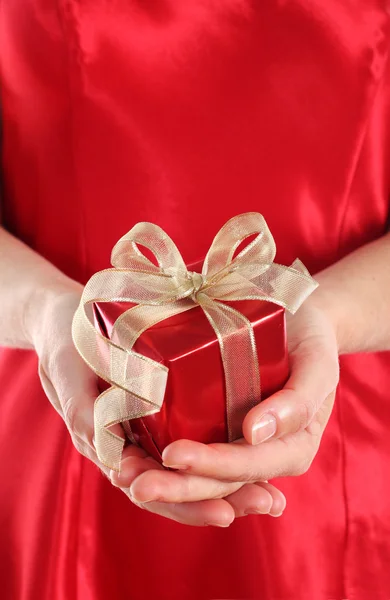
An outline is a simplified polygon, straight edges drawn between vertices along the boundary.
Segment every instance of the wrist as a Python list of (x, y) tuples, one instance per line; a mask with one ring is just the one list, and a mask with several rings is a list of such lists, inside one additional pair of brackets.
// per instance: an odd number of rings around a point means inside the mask
[(325, 276), (324, 278), (321, 273), (314, 277), (318, 281), (319, 286), (305, 302), (313, 309), (320, 310), (322, 314), (327, 320), (330, 329), (334, 334), (339, 354), (344, 354), (350, 352), (350, 347), (354, 345), (351, 339), (351, 332), (348, 331), (348, 321), (343, 313), (343, 302), (340, 294), (337, 293), (329, 283)]
[(76, 309), (78, 303), (83, 289), (80, 284), (60, 273), (49, 280), (40, 282), (31, 292), (25, 307), (23, 322), (25, 335), (28, 342), (36, 349), (39, 345), (39, 341), (47, 331), (53, 318), (59, 314), (60, 306), (66, 303), (74, 303)]

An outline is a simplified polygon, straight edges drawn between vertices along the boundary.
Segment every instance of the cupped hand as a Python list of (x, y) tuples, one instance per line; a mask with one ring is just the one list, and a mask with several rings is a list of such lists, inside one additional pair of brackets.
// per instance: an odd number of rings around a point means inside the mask
[[(93, 407), (95, 399), (99, 394), (97, 378), (80, 357), (73, 344), (71, 333), (72, 318), (80, 301), (82, 289), (77, 283), (70, 281), (44, 293), (38, 293), (28, 313), (33, 317), (26, 322), (30, 329), (29, 333), (39, 358), (39, 373), (45, 393), (56, 410), (64, 420), (76, 449), (100, 468), (102, 472), (124, 491), (127, 496), (142, 508), (182, 523), (199, 526), (211, 525), (228, 526), (235, 518), (256, 510), (263, 513), (278, 514), (284, 509), (285, 497), (273, 486), (267, 483), (245, 485), (244, 482), (224, 482), (212, 477), (187, 476), (183, 479), (182, 474), (166, 471), (140, 448), (129, 446), (124, 451), (121, 477), (112, 473), (98, 461), (93, 441), (94, 437)], [(151, 503), (133, 498), (129, 490), (130, 484), (142, 482), (142, 476), (147, 478), (141, 489), (147, 495), (152, 492)], [(159, 485), (165, 486), (170, 499), (166, 498), (156, 490)], [(152, 473), (153, 489), (149, 491), (148, 478)], [(121, 434), (121, 429), (118, 425), (116, 433)]]
[[(233, 506), (235, 501), (245, 496), (245, 504), (250, 505), (249, 497), (256, 486), (269, 491), (268, 484), (258, 483), (282, 476), (295, 476), (305, 473), (311, 464), (318, 450), (322, 435), (331, 413), (339, 377), (338, 348), (335, 330), (325, 311), (310, 299), (299, 309), (295, 316), (288, 318), (288, 333), (291, 375), (284, 388), (264, 401), (248, 413), (243, 425), (244, 438), (234, 443), (206, 445), (187, 440), (180, 440), (167, 447), (163, 454), (164, 465), (178, 471), (166, 472), (149, 469), (139, 474), (132, 482), (130, 491), (136, 501), (151, 504), (156, 501), (181, 503), (210, 498), (210, 493), (219, 498), (228, 491), (226, 498)], [(232, 493), (225, 485), (239, 486), (238, 481), (245, 485)], [(124, 470), (122, 482), (126, 479)]]

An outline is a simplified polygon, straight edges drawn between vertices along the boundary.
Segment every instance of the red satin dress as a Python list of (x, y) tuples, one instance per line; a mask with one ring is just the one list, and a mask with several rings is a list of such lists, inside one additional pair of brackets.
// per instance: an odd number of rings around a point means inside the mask
[[(298, 255), (314, 273), (386, 231), (390, 202), (390, 68), (388, 62), (390, 35), (390, 6), (385, 0), (341, 2), (334, 0), (13, 0), (0, 2), (0, 46), (3, 180), (3, 219), (6, 227), (73, 278), (83, 282), (95, 271), (109, 265), (110, 250), (117, 239), (141, 219), (158, 223), (174, 238), (188, 263), (203, 256), (216, 232), (228, 218), (247, 210), (263, 213), (276, 239), (279, 262), (290, 263)], [(0, 350), (0, 521), (1, 598), (7, 600), (195, 600), (214, 599), (309, 600), (386, 600), (390, 599), (390, 354), (343, 356), (337, 401), (318, 454), (307, 475), (278, 481), (289, 502), (282, 518), (251, 516), (237, 520), (229, 529), (190, 528), (137, 509), (73, 448), (63, 423), (46, 399), (38, 381), (36, 356), (31, 351)]]

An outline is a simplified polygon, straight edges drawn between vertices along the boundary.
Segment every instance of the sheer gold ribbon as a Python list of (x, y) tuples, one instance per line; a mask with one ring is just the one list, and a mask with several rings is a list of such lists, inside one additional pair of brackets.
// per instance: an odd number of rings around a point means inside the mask
[[(101, 463), (119, 471), (124, 439), (109, 430), (115, 424), (122, 423), (131, 439), (131, 430), (127, 421), (158, 412), (162, 406), (168, 373), (166, 366), (137, 353), (132, 349), (137, 339), (147, 328), (176, 314), (201, 306), (216, 334), (220, 347), (225, 377), (228, 432), (229, 440), (240, 438), (242, 421), (247, 411), (259, 402), (261, 394), (259, 367), (253, 329), (248, 319), (223, 301), (262, 300), (273, 302), (294, 313), (317, 285), (301, 262), (297, 260), (289, 267), (273, 263), (277, 247), (263, 217), (257, 213), (246, 213), (230, 219), (214, 238), (203, 265), (202, 273), (189, 272), (175, 244), (161, 228), (151, 223), (139, 223), (114, 246), (111, 259), (114, 268), (96, 273), (87, 284), (74, 317), (72, 331), (74, 343), (81, 356), (98, 375), (112, 385), (96, 399), (94, 410), (96, 450)], [(94, 328), (92, 305), (96, 302), (131, 302), (137, 305), (123, 313), (115, 323), (111, 339), (106, 338)], [(141, 253), (138, 244), (149, 249), (157, 259), (158, 267)], [(247, 238), (256, 235), (248, 245), (234, 256), (241, 243)]]

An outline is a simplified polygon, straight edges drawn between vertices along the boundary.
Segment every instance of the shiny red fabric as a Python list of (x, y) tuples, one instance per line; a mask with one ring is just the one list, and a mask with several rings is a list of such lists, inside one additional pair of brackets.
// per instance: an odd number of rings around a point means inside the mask
[[(385, 232), (389, 209), (390, 141), (389, 7), (385, 0), (336, 1), (216, 0), (114, 0), (2, 0), (0, 24), (1, 99), (3, 119), (4, 219), (7, 227), (71, 276), (83, 282), (96, 270), (105, 267), (112, 244), (138, 220), (157, 222), (177, 241), (188, 263), (203, 256), (214, 234), (227, 219), (242, 211), (262, 211), (278, 243), (278, 262), (289, 263), (298, 255), (314, 272)], [(337, 403), (316, 459), (307, 475), (279, 482), (289, 501), (283, 518), (245, 517), (226, 530), (196, 529), (172, 523), (135, 508), (73, 449), (64, 426), (45, 398), (38, 383), (34, 353), (2, 350), (0, 355), (1, 423), (0, 499), (1, 531), (1, 596), (7, 600), (197, 599), (328, 600), (387, 600), (390, 595), (389, 410), (390, 354), (343, 357)]]
[[(242, 422), (252, 405), (245, 398), (227, 406), (224, 371), (220, 348), (217, 337), (201, 307), (197, 306), (189, 311), (167, 319), (146, 330), (135, 343), (134, 350), (142, 355), (165, 365), (169, 370), (163, 405), (160, 412), (130, 421), (131, 431), (135, 441), (158, 461), (162, 463), (162, 451), (171, 443), (180, 439), (188, 439), (206, 443), (223, 443), (229, 441), (228, 421), (236, 427), (240, 434), (229, 439), (234, 440), (242, 437)], [(259, 364), (261, 383), (261, 398), (265, 399), (283, 387), (288, 378), (289, 371), (284, 308), (271, 303), (248, 301), (226, 303), (241, 313), (252, 323)], [(104, 302), (95, 304), (95, 326), (104, 336), (111, 337), (114, 324), (118, 317), (135, 304)], [(100, 385), (102, 391), (110, 386), (103, 380)]]

